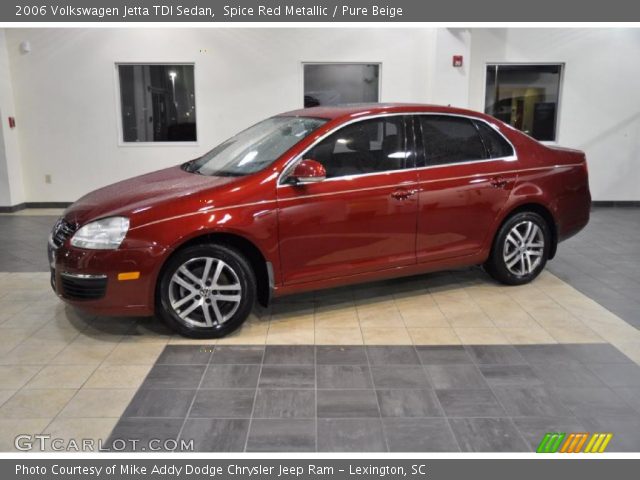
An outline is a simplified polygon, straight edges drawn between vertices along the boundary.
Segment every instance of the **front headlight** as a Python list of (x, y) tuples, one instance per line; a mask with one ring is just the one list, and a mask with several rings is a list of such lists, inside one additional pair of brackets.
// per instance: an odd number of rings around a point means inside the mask
[(111, 217), (95, 221), (85, 225), (78, 230), (71, 239), (71, 245), (78, 248), (106, 250), (118, 248), (122, 242), (129, 228), (129, 219), (125, 217)]

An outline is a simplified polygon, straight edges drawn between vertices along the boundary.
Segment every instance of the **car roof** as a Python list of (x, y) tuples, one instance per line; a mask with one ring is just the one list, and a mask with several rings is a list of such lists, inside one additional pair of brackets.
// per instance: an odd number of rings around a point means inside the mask
[(443, 113), (465, 115), (494, 120), (493, 118), (481, 113), (465, 109), (448, 106), (412, 103), (365, 103), (361, 104), (347, 104), (332, 106), (322, 106), (300, 109), (287, 112), (280, 115), (285, 116), (296, 116), (305, 117), (322, 118), (331, 120), (345, 117), (345, 119), (354, 118), (362, 116), (376, 115), (388, 113)]

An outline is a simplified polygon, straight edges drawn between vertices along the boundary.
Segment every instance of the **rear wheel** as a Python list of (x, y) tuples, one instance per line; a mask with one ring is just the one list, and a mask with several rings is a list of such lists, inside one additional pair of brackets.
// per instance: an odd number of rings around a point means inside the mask
[(218, 245), (195, 245), (177, 252), (168, 262), (160, 278), (157, 313), (169, 327), (185, 336), (196, 338), (217, 338), (222, 337), (238, 328), (249, 315), (254, 305), (256, 294), (256, 285), (255, 276), (247, 260), (237, 251), (229, 247)]
[(520, 212), (509, 218), (502, 226), (496, 236), (489, 259), (485, 265), (485, 270), (495, 279), (503, 283), (511, 285), (519, 285), (527, 283), (537, 277), (544, 268), (548, 258), (550, 246), (550, 235), (549, 226), (543, 217), (533, 212)]

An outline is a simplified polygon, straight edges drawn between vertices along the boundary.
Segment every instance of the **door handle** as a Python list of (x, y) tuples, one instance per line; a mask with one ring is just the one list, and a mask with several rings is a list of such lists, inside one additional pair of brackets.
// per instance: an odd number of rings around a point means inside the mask
[(502, 177), (498, 176), (491, 179), (491, 186), (495, 188), (499, 188), (503, 189), (508, 185), (508, 181)]
[(409, 190), (402, 188), (391, 193), (391, 197), (397, 200), (405, 200), (414, 195), (418, 192), (418, 190), (412, 189), (413, 190)]

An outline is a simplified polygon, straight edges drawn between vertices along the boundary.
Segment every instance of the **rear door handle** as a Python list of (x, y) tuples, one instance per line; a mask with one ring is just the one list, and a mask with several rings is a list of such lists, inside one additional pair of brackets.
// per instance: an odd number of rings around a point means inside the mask
[(508, 181), (502, 177), (498, 176), (491, 179), (491, 183), (492, 187), (496, 188), (500, 188), (504, 189), (508, 184)]
[(397, 200), (405, 200), (412, 196), (416, 194), (418, 190), (413, 189), (409, 190), (402, 188), (400, 188), (391, 193), (391, 197)]

